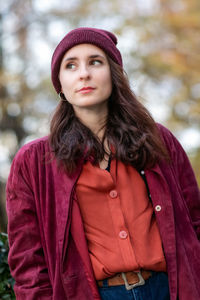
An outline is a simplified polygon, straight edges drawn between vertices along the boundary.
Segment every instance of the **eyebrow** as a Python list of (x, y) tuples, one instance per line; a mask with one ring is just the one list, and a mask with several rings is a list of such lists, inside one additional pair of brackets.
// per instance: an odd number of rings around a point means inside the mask
[[(101, 57), (99, 58), (105, 59), (105, 57), (102, 57), (104, 56), (97, 54), (93, 54), (95, 55), (90, 55), (89, 58), (96, 58)], [(78, 57), (70, 57), (68, 58), (67, 58), (63, 61), (77, 60), (78, 60)]]

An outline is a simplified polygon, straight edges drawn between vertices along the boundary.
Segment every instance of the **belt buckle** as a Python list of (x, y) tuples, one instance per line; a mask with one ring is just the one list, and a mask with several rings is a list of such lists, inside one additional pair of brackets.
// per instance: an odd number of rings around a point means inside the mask
[(139, 282), (135, 283), (136, 284), (129, 285), (128, 281), (127, 280), (126, 275), (123, 271), (122, 273), (122, 277), (124, 281), (126, 289), (129, 290), (130, 290), (138, 286), (144, 285), (145, 283), (145, 281), (141, 273), (141, 271), (137, 272), (135, 272), (137, 275), (139, 279)]

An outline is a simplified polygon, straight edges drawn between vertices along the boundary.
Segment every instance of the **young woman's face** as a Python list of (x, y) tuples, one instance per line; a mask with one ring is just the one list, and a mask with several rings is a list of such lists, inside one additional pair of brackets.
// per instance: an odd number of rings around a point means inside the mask
[(110, 68), (107, 58), (103, 50), (91, 44), (81, 44), (74, 47), (67, 51), (62, 60), (59, 75), (62, 90), (68, 102), (72, 104), (75, 112), (80, 113), (81, 109), (98, 109), (102, 106), (107, 106), (107, 100), (111, 94), (112, 90), (112, 84)]

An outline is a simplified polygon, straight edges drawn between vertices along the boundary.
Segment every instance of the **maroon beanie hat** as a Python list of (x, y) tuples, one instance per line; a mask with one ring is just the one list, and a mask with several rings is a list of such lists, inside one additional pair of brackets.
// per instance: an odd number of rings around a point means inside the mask
[(123, 65), (121, 56), (120, 51), (116, 48), (117, 40), (116, 36), (112, 33), (108, 31), (100, 29), (94, 28), (83, 27), (72, 30), (68, 33), (61, 41), (56, 48), (54, 52), (52, 57), (51, 68), (51, 76), (54, 87), (58, 94), (61, 90), (61, 86), (60, 84), (59, 77), (60, 65), (63, 57), (67, 50), (71, 48), (76, 45), (86, 43), (92, 44), (102, 49), (105, 53), (109, 55), (111, 59), (121, 66)]

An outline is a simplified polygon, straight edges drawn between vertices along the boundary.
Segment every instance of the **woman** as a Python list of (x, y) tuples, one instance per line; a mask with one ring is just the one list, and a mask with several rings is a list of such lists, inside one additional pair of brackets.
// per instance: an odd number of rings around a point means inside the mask
[(116, 46), (117, 40), (113, 34), (105, 30), (90, 28), (78, 28), (68, 33), (55, 49), (52, 60), (52, 82), (61, 100), (52, 119), (49, 136), (34, 141), (22, 147), (17, 154), (13, 162), (7, 185), (8, 230), (10, 247), (9, 262), (11, 272), (16, 281), (15, 290), (17, 299), (52, 299), (56, 300), (73, 299), (81, 300), (98, 299), (137, 299), (160, 300), (164, 299), (197, 300), (200, 296), (200, 245), (198, 239), (200, 235), (200, 203), (199, 192), (195, 178), (186, 154), (174, 136), (164, 127), (155, 123), (148, 112), (132, 93), (127, 80), (123, 72), (121, 55)]

